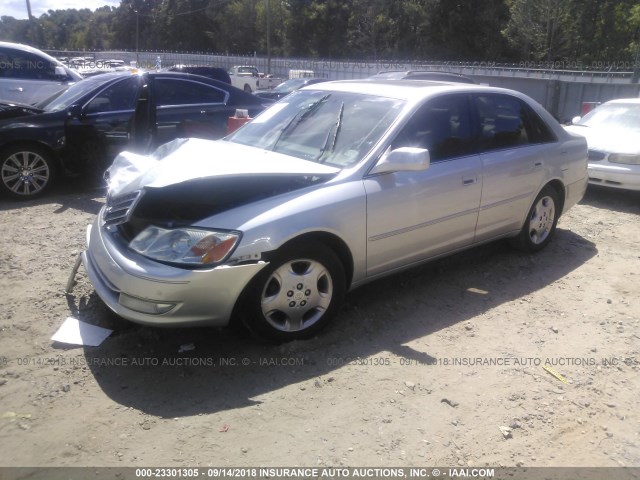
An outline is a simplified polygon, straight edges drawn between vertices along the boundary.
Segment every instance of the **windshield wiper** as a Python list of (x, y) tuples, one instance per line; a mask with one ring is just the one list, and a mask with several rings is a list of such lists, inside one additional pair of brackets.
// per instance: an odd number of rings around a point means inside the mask
[(304, 110), (295, 115), (283, 128), (279, 134), (271, 148), (273, 152), (279, 142), (288, 131), (293, 130), (301, 123), (307, 118), (311, 116), (314, 112), (318, 110), (323, 103), (331, 96), (328, 94), (311, 104)]
[(337, 139), (341, 128), (344, 110), (344, 102), (342, 102), (339, 111), (338, 116), (333, 128), (330, 129), (328, 133), (325, 141), (321, 150), (319, 154), (315, 159), (319, 164), (324, 162), (323, 158), (328, 151), (334, 152)]

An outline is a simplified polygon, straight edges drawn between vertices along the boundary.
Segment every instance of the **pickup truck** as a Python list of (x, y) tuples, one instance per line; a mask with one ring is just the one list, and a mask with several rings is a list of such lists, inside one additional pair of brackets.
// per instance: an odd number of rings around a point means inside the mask
[(252, 92), (256, 90), (263, 90), (273, 88), (282, 82), (282, 79), (260, 73), (256, 67), (250, 66), (233, 66), (228, 72), (232, 86), (243, 90), (247, 92)]

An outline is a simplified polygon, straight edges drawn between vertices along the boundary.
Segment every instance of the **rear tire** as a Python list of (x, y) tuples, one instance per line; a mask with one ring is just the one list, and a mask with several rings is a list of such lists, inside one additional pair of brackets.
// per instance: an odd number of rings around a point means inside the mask
[(55, 174), (54, 164), (49, 153), (38, 145), (17, 145), (3, 150), (0, 154), (0, 189), (6, 194), (17, 199), (28, 199), (35, 198), (45, 193), (53, 182)]
[(346, 282), (344, 269), (335, 253), (323, 244), (315, 242), (307, 242), (288, 246), (275, 253), (269, 264), (248, 286), (240, 299), (240, 313), (242, 321), (255, 336), (277, 343), (312, 337), (330, 322), (339, 309), (346, 291)]
[(529, 212), (522, 229), (518, 236), (513, 239), (513, 244), (519, 249), (523, 251), (532, 253), (542, 250), (551, 240), (554, 235), (559, 215), (559, 196), (557, 190), (548, 184), (543, 189), (536, 198)]

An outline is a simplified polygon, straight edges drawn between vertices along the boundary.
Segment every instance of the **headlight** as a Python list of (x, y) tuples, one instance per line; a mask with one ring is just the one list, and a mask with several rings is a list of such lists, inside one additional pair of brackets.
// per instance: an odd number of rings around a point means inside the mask
[(610, 154), (607, 160), (611, 163), (638, 165), (640, 164), (640, 155), (636, 155), (614, 154)]
[(135, 237), (128, 246), (140, 254), (155, 260), (188, 265), (200, 266), (213, 265), (224, 261), (232, 251), (240, 238), (240, 233), (212, 231), (193, 228), (171, 229), (171, 230), (150, 226)]

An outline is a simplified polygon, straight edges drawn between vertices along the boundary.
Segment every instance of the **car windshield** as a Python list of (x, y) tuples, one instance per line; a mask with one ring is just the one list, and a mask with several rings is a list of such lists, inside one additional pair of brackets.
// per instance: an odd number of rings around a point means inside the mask
[(601, 105), (584, 116), (577, 124), (578, 125), (611, 129), (622, 129), (640, 132), (640, 104), (629, 104), (615, 103)]
[(57, 94), (40, 103), (38, 107), (47, 112), (55, 112), (64, 110), (78, 101), (88, 93), (111, 80), (113, 77), (96, 76), (81, 81), (72, 85), (60, 94)]
[(299, 90), (288, 96), (286, 100), (278, 102), (235, 133), (225, 139), (233, 142), (273, 151), (307, 160), (339, 167), (348, 167), (356, 164), (368, 153), (400, 113), (404, 104), (403, 100), (360, 94), (309, 90), (305, 91)]

